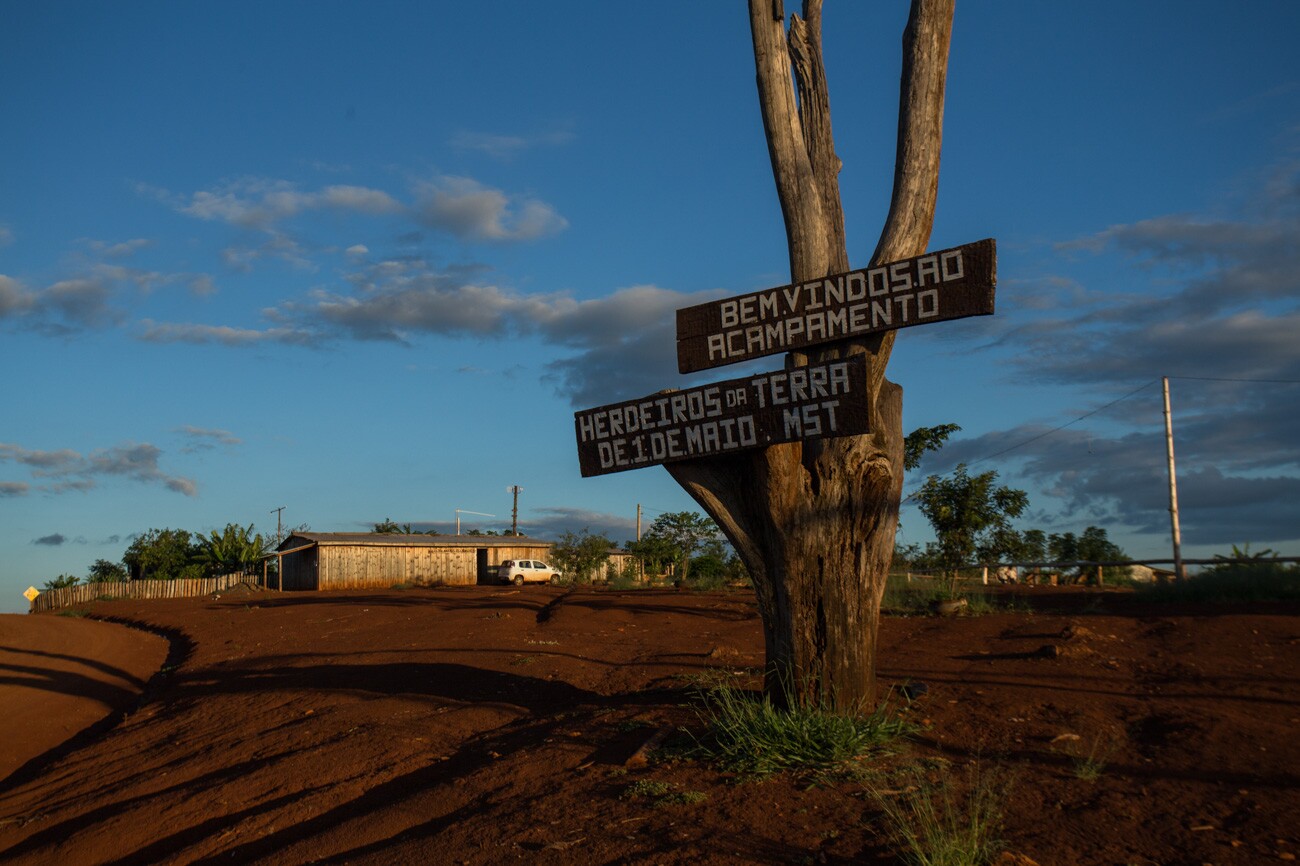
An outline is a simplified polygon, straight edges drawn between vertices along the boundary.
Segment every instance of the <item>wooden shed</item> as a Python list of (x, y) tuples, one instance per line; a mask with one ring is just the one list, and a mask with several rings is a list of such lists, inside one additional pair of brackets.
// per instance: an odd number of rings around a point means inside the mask
[(299, 532), (291, 535), (280, 544), (283, 590), (314, 590), (388, 588), (397, 585), (468, 585), (497, 582), (496, 566), (507, 559), (548, 559), (553, 543), (519, 536), (443, 536), (365, 533), (331, 533)]

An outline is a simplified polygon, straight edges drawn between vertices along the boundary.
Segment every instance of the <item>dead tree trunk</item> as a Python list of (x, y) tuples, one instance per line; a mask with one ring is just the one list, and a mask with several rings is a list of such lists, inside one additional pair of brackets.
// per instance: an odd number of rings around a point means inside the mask
[[(763, 622), (767, 657), (766, 691), (777, 704), (819, 705), (849, 712), (868, 712), (875, 703), (875, 654), (879, 609), (892, 554), (903, 477), (902, 388), (884, 378), (894, 333), (881, 336), (846, 341), (787, 356), (788, 368), (862, 353), (868, 362), (872, 434), (781, 445), (756, 452), (668, 465), (670, 473), (719, 524), (753, 576)], [(841, 164), (834, 149), (822, 55), (820, 0), (805, 0), (803, 16), (793, 15), (787, 36), (781, 0), (749, 0), (760, 102), (772, 165), (787, 232), (792, 282), (798, 283), (849, 270), (837, 177)], [(871, 263), (901, 259), (926, 252), (937, 194), (944, 88), (954, 0), (914, 0), (905, 34), (895, 179), (891, 208)]]

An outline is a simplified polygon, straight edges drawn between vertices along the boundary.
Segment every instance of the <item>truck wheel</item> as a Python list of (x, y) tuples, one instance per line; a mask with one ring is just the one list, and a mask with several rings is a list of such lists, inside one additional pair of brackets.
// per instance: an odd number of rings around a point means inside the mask
[(513, 582), (515, 585), (519, 586), (523, 585), (524, 581), (523, 574), (514, 575)]

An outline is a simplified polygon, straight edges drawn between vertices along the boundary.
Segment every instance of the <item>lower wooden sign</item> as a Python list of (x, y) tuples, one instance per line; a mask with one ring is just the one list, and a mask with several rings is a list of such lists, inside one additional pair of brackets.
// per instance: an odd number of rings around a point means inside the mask
[(835, 361), (754, 375), (682, 390), (666, 391), (635, 400), (575, 412), (575, 425), (581, 473), (587, 477), (689, 459), (726, 454), (799, 440), (868, 433), (869, 407), (865, 359), (859, 355)]

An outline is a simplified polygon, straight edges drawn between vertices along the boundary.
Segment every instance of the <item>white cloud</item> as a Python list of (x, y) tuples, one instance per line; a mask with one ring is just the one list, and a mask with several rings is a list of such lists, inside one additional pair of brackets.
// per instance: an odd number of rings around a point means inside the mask
[(306, 331), (289, 328), (254, 329), (184, 323), (160, 323), (146, 318), (140, 322), (142, 330), (137, 337), (145, 342), (162, 343), (216, 344), (232, 347), (244, 347), (271, 343), (310, 346), (323, 342), (321, 336)]
[(286, 262), (297, 270), (313, 272), (319, 269), (310, 257), (310, 253), (295, 239), (278, 230), (269, 230), (264, 234), (265, 240), (256, 246), (246, 247), (231, 246), (220, 251), (223, 261), (231, 269), (243, 272), (251, 271), (254, 264), (260, 260), (276, 259)]
[(217, 289), (214, 281), (210, 275), (206, 274), (197, 274), (192, 277), (189, 282), (189, 289), (192, 294), (199, 297), (206, 297), (216, 293)]
[(173, 202), (180, 212), (203, 220), (220, 221), (247, 228), (268, 229), (279, 221), (308, 210), (335, 209), (374, 215), (402, 212), (403, 206), (386, 192), (365, 187), (348, 185), (332, 185), (315, 192), (304, 192), (288, 181), (257, 178), (243, 178), (222, 185), (212, 190), (201, 190), (192, 194), (188, 201)]
[(112, 291), (108, 281), (101, 278), (76, 278), (57, 282), (40, 293), (38, 303), (41, 308), (57, 311), (64, 320), (72, 324), (89, 327), (105, 325), (120, 320), (121, 314), (110, 307), (109, 301), (112, 296)]
[(35, 306), (36, 296), (31, 292), (27, 290), (16, 280), (0, 273), (0, 319), (10, 316), (16, 316), (27, 312)]
[(486, 187), (471, 178), (446, 176), (430, 183), (421, 184), (417, 190), (416, 216), (421, 222), (464, 238), (476, 240), (505, 241), (533, 240), (560, 232), (568, 227), (568, 222), (546, 203), (524, 197), (513, 201), (501, 190)]
[[(96, 486), (96, 478), (104, 476), (120, 476), (148, 484), (158, 484), (187, 496), (197, 495), (197, 483), (191, 479), (166, 473), (159, 468), (160, 449), (148, 443), (129, 443), (96, 450), (86, 456), (69, 448), (52, 451), (34, 450), (10, 443), (0, 443), (0, 462), (10, 461), (30, 468), (33, 477), (57, 479), (57, 481), (39, 488), (50, 493), (90, 490)], [(15, 495), (27, 493), (28, 486), (19, 482), (8, 482)]]
[(191, 442), (182, 450), (188, 453), (212, 449), (219, 445), (230, 447), (242, 444), (242, 440), (229, 431), (216, 428), (203, 428), (187, 425), (176, 429)]
[(136, 251), (153, 245), (152, 240), (141, 238), (135, 238), (124, 242), (114, 243), (98, 240), (91, 240), (87, 242), (89, 247), (94, 251), (108, 258), (123, 258), (133, 255)]
[(27, 495), (30, 490), (30, 485), (25, 482), (0, 482), (0, 498), (5, 498), (23, 496)]
[(14, 235), (11, 229), (6, 225), (0, 223), (0, 248), (8, 246), (14, 242)]
[(350, 256), (359, 257), (367, 255), (370, 251), (364, 244), (356, 244), (349, 247), (345, 250), (345, 253)]
[(451, 140), (452, 146), (464, 150), (472, 150), (484, 153), (496, 159), (507, 160), (526, 150), (541, 146), (558, 146), (571, 142), (574, 137), (570, 132), (560, 131), (531, 136), (495, 134), (471, 131), (460, 131)]

